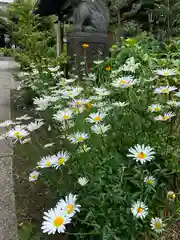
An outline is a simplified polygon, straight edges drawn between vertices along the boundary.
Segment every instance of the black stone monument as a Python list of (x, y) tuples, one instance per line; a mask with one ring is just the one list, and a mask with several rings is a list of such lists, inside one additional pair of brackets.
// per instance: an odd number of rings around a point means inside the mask
[[(58, 15), (60, 21), (65, 21), (71, 18), (72, 22), (72, 30), (67, 36), (67, 50), (68, 54), (71, 58), (69, 62), (72, 64), (74, 60), (74, 55), (76, 55), (76, 63), (84, 61), (84, 55), (86, 55), (86, 60), (90, 65), (93, 60), (97, 59), (97, 56), (100, 52), (102, 56), (106, 57), (108, 54), (108, 34), (107, 36), (109, 21), (109, 12), (103, 0), (60, 0), (62, 1), (54, 0), (39, 0), (36, 4), (36, 9), (34, 13), (44, 16), (55, 14)], [(87, 44), (89, 47), (84, 48), (82, 44)]]

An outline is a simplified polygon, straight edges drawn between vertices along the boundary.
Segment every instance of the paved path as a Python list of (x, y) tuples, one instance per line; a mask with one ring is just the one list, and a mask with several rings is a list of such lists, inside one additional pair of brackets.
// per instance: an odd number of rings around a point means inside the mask
[[(12, 149), (5, 144), (4, 140), (0, 140), (0, 240), (15, 240), (17, 239), (15, 206), (14, 190), (13, 185), (12, 162)], [(14, 85), (12, 75), (13, 69), (15, 68), (15, 64), (12, 60), (8, 58), (4, 58), (0, 57), (0, 121), (11, 119), (10, 112), (10, 89), (14, 88)], [(0, 134), (6, 130), (1, 128), (0, 128)]]

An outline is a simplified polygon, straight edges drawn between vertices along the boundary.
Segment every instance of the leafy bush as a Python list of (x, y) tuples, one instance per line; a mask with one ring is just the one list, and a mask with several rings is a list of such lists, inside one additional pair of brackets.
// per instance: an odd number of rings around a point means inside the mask
[(32, 13), (34, 6), (32, 1), (20, 0), (10, 5), (8, 9), (13, 31), (12, 37), (14, 43), (18, 48), (12, 50), (11, 54), (15, 57), (15, 60), (21, 63), (22, 68), (28, 67), (33, 63), (40, 65), (42, 65), (44, 61), (48, 62), (54, 60), (56, 56), (56, 49), (55, 51), (56, 43), (56, 39), (54, 29), (53, 18), (48, 17), (44, 18), (40, 18), (40, 17)]
[[(18, 81), (21, 81), (21, 90), (23, 87), (23, 91), (21, 91), (21, 96), (26, 105), (30, 105), (32, 102), (32, 98), (38, 96), (44, 92), (44, 85), (53, 86), (57, 80), (48, 78), (48, 73), (46, 70), (47, 68), (55, 65), (59, 65), (59, 68), (63, 69), (68, 59), (66, 53), (62, 53), (59, 57), (56, 57), (56, 40), (54, 29), (53, 18), (48, 17), (44, 18), (37, 16), (32, 13), (34, 6), (34, 2), (32, 1), (21, 0), (15, 2), (9, 6), (8, 10), (9, 12), (9, 18), (10, 18), (13, 31), (12, 36), (13, 42), (16, 46), (16, 48), (8, 49), (3, 49), (2, 52), (6, 55), (14, 57), (15, 60), (20, 63), (21, 69), (26, 71), (26, 79), (22, 82), (23, 76), (22, 72), (19, 77), (16, 73), (15, 79)], [(34, 65), (36, 69), (34, 72)], [(33, 87), (31, 90), (31, 85)]]

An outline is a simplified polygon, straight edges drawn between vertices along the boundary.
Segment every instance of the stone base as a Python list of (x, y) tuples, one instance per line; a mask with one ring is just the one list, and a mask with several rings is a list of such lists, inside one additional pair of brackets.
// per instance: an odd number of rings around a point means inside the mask
[[(93, 33), (87, 32), (71, 32), (67, 37), (67, 50), (68, 56), (70, 56), (71, 57), (69, 61), (70, 65), (76, 62), (78, 63), (83, 62), (84, 62), (85, 58), (89, 66), (90, 65), (92, 64), (93, 60), (97, 60), (99, 55), (101, 54), (101, 58), (103, 59), (108, 56), (109, 45), (108, 44), (108, 35), (104, 33), (99, 33), (91, 32)], [(88, 48), (83, 48), (82, 44), (88, 44)]]

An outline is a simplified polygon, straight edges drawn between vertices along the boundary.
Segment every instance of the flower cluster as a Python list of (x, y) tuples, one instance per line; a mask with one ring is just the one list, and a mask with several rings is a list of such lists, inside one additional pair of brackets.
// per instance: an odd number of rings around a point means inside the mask
[(68, 152), (66, 151), (62, 151), (60, 152), (59, 152), (55, 155), (43, 157), (41, 158), (40, 162), (38, 162), (37, 168), (46, 168), (53, 167), (57, 169), (63, 166), (68, 161), (69, 157), (70, 157)]
[(44, 221), (43, 221), (41, 229), (42, 229), (43, 233), (54, 234), (57, 232), (60, 233), (64, 233), (66, 229), (66, 225), (70, 223), (71, 223), (72, 218), (76, 213), (80, 211), (80, 205), (76, 204), (77, 198), (77, 196), (70, 193), (69, 195), (65, 197), (65, 200), (61, 198), (54, 208), (46, 212), (44, 212), (44, 218), (43, 216)]
[[(161, 186), (166, 181), (157, 174), (162, 170), (160, 161), (164, 161), (170, 156), (169, 151), (172, 147), (166, 137), (173, 128), (173, 119), (177, 120), (180, 103), (177, 99), (180, 95), (175, 82), (171, 81), (179, 72), (175, 69), (151, 69), (145, 78), (145, 71), (141, 75), (142, 68), (141, 63), (132, 56), (124, 61), (122, 65), (114, 67), (117, 63), (103, 60), (94, 61), (96, 72), (82, 77), (83, 81), (79, 81), (78, 76), (72, 75), (67, 79), (61, 71), (59, 66), (49, 66), (43, 74), (49, 74), (53, 79), (58, 80), (56, 85), (51, 87), (34, 99), (35, 109), (41, 113), (48, 111), (52, 113), (52, 123), (48, 124), (48, 132), (52, 131), (51, 125), (57, 130), (63, 150), (55, 153), (50, 152), (49, 147), (57, 145), (51, 142), (43, 145), (44, 149), (49, 153), (39, 159), (36, 169), (29, 174), (29, 182), (35, 182), (48, 171), (52, 171), (55, 178), (70, 166), (66, 174), (69, 174), (68, 178), (73, 177), (77, 181), (72, 181), (72, 188), (75, 193), (78, 187), (78, 195), (87, 210), (85, 219), (92, 218), (93, 226), (99, 226), (98, 217), (93, 215), (97, 210), (100, 201), (102, 206), (98, 213), (101, 217), (111, 209), (110, 223), (121, 221), (125, 224), (127, 212), (134, 221), (140, 221), (158, 234), (163, 232), (165, 227), (165, 216), (159, 217), (160, 213), (153, 208), (157, 192), (163, 192), (161, 198), (165, 196), (167, 204), (174, 204), (178, 195), (169, 189)], [(44, 220), (41, 227), (43, 232), (49, 234), (62, 233), (66, 232), (66, 226), (72, 222), (72, 218), (80, 211), (80, 207), (77, 203), (77, 196), (70, 193), (65, 199), (60, 199), (55, 207), (44, 213)], [(44, 119), (40, 119), (24, 124), (24, 119), (29, 120), (27, 115), (14, 121), (10, 120), (0, 123), (0, 126), (8, 129), (6, 136), (13, 139), (17, 142), (23, 143), (28, 140), (33, 132), (42, 127), (46, 127)], [(85, 42), (82, 46), (85, 55), (89, 45)], [(34, 69), (33, 74), (38, 77), (40, 70)], [(111, 47), (112, 55), (118, 47)], [(123, 221), (118, 217), (124, 212)], [(99, 68), (104, 73), (103, 82), (101, 74)], [(117, 211), (118, 219), (113, 209)], [(174, 83), (170, 86), (169, 82)], [(21, 75), (25, 77), (26, 73)], [(93, 208), (97, 209), (91, 212)], [(81, 229), (81, 220), (79, 223)]]

